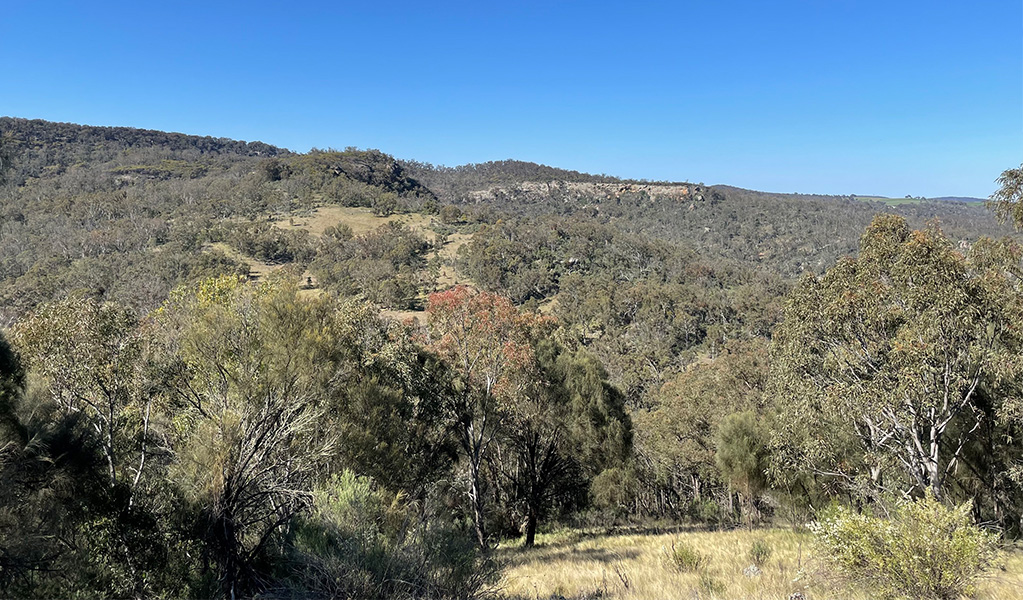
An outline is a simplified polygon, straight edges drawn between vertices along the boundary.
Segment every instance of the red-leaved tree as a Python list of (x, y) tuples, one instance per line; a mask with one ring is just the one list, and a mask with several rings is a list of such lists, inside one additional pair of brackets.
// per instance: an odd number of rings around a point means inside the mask
[(507, 298), (463, 286), (430, 295), (427, 311), (428, 334), (431, 348), (450, 364), (454, 373), (456, 393), (451, 406), (461, 448), (466, 457), (469, 480), (468, 496), (472, 506), (476, 537), (481, 547), (487, 548), (484, 504), (485, 500), (482, 468), (503, 416), (539, 377), (535, 354), (535, 343), (549, 332), (553, 323), (551, 319), (532, 313), (520, 311)]

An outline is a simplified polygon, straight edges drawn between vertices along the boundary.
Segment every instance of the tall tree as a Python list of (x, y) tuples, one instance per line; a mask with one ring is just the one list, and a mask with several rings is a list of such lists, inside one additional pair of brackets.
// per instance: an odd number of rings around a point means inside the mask
[(151, 427), (154, 402), (158, 399), (163, 381), (155, 356), (151, 331), (140, 325), (133, 311), (115, 304), (79, 296), (71, 296), (42, 306), (14, 328), (12, 338), (30, 369), (42, 377), (54, 402), (65, 414), (83, 417), (94, 431), (101, 445), (111, 486), (124, 484), (135, 490), (143, 476), (155, 439)]
[(993, 209), (998, 217), (1002, 220), (1009, 219), (1017, 229), (1023, 229), (1023, 164), (1018, 168), (1005, 170), (996, 181), (1001, 187), (990, 197), (987, 203), (988, 207)]
[(731, 414), (750, 411), (758, 415), (763, 415), (765, 402), (764, 393), (768, 376), (768, 340), (760, 337), (747, 340), (730, 340), (714, 359), (698, 362), (661, 387), (650, 410), (637, 412), (637, 454), (645, 468), (644, 481), (657, 505), (657, 512), (671, 511), (676, 516), (681, 509), (716, 493), (731, 499), (716, 460), (718, 431), (722, 421)]
[(730, 414), (722, 420), (718, 429), (717, 441), (716, 462), (723, 478), (738, 490), (743, 503), (748, 525), (752, 528), (753, 522), (760, 516), (756, 504), (756, 498), (767, 485), (768, 454), (766, 434), (762, 425), (752, 411)]
[(607, 374), (599, 361), (585, 351), (569, 352), (554, 340), (540, 340), (535, 347), (536, 368), (531, 370), (533, 379), (518, 398), (508, 406), (502, 426), (501, 441), (508, 451), (501, 454), (512, 457), (504, 466), (505, 475), (512, 482), (514, 495), (521, 503), (524, 516), (525, 546), (533, 546), (539, 521), (551, 508), (584, 500), (590, 481), (605, 470), (621, 466), (631, 455), (631, 422), (625, 411), (623, 395), (607, 381)]
[(469, 485), (468, 495), (472, 508), (477, 541), (481, 548), (487, 548), (484, 464), (509, 405), (524, 395), (531, 382), (536, 380), (535, 343), (550, 326), (550, 320), (535, 314), (520, 311), (506, 298), (460, 285), (448, 291), (432, 294), (427, 308), (428, 332), (432, 349), (446, 359), (451, 366), (455, 379), (456, 392), (450, 408), (461, 448), (467, 462)]
[[(862, 236), (860, 258), (846, 258), (820, 277), (806, 276), (788, 298), (784, 321), (774, 332), (771, 392), (779, 399), (784, 416), (774, 437), (776, 446), (793, 450), (788, 467), (807, 465), (821, 473), (853, 480), (857, 472), (868, 471), (871, 485), (932, 492), (941, 498), (949, 477), (956, 473), (965, 449), (991, 414), (985, 407), (1014, 392), (1021, 376), (1023, 340), (1017, 324), (1023, 319), (1023, 298), (1018, 292), (1018, 252), (1015, 265), (999, 256), (998, 244), (983, 241), (965, 257), (933, 226), (924, 231), (911, 231), (902, 217), (879, 215)], [(894, 465), (904, 476), (885, 478), (886, 465)]]

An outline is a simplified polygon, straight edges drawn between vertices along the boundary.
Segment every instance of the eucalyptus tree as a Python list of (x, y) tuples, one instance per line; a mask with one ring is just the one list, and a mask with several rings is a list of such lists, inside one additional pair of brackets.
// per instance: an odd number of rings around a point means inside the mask
[(81, 418), (95, 434), (105, 459), (110, 486), (127, 485), (132, 491), (139, 486), (153, 450), (166, 445), (153, 429), (154, 405), (161, 397), (164, 377), (155, 352), (152, 329), (141, 323), (133, 311), (114, 303), (105, 303), (93, 298), (73, 295), (41, 306), (13, 328), (12, 340), (32, 373), (36, 374), (60, 412)]
[(934, 226), (912, 232), (901, 217), (880, 214), (862, 236), (859, 258), (848, 257), (820, 276), (806, 276), (787, 299), (784, 321), (774, 331), (770, 393), (776, 397), (781, 413), (773, 439), (780, 461), (775, 465), (778, 473), (806, 469), (852, 483), (865, 473), (871, 489), (885, 488), (905, 492), (931, 490), (937, 498), (944, 496), (949, 480), (970, 467), (961, 462), (983, 427), (995, 419), (998, 405), (1018, 396), (1021, 373), (1023, 298), (1019, 292), (1019, 250), (1008, 243), (981, 241), (965, 255)]
[(467, 461), (469, 485), (468, 491), (477, 541), (481, 548), (487, 548), (485, 479), (484, 466), (502, 424), (514, 404), (526, 395), (530, 386), (538, 377), (535, 350), (536, 343), (552, 325), (549, 319), (517, 309), (507, 298), (462, 286), (444, 292), (431, 294), (427, 308), (428, 332), (431, 348), (447, 361), (451, 369), (456, 390), (448, 408), (461, 449)]
[(996, 181), (1000, 186), (998, 190), (992, 194), (987, 203), (988, 207), (994, 210), (997, 216), (1002, 220), (1009, 219), (1017, 229), (1023, 229), (1023, 164), (1018, 168), (1008, 169), (1003, 172)]

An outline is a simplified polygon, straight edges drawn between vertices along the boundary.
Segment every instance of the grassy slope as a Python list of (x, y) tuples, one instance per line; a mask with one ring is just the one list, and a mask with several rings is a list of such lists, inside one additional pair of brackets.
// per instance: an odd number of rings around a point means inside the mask
[[(274, 225), (284, 230), (305, 230), (318, 239), (328, 228), (341, 224), (347, 225), (355, 235), (361, 235), (374, 230), (389, 222), (398, 222), (419, 233), (427, 239), (436, 242), (437, 237), (432, 230), (433, 221), (431, 217), (416, 213), (391, 215), (384, 217), (376, 215), (370, 209), (332, 205), (323, 205), (313, 210), (307, 215), (275, 221)], [(458, 249), (471, 239), (471, 234), (455, 233), (450, 235), (438, 252), (442, 262), (437, 284), (439, 290), (470, 282), (457, 274), (454, 264)], [(251, 277), (257, 279), (284, 266), (268, 264), (242, 254), (225, 243), (211, 244), (226, 254), (249, 265)], [(383, 310), (383, 315), (400, 320), (422, 317), (422, 311), (403, 311)], [(300, 283), (304, 283), (311, 274), (307, 271), (300, 276)], [(304, 292), (318, 293), (315, 288)]]
[[(873, 596), (861, 590), (850, 590), (824, 577), (812, 555), (811, 535), (781, 529), (762, 530), (694, 531), (675, 534), (591, 535), (574, 532), (538, 536), (536, 548), (526, 550), (513, 545), (500, 549), (500, 557), (507, 564), (501, 584), (503, 593), (514, 599), (548, 599), (557, 594), (571, 598), (619, 598), (627, 600), (662, 600), (703, 598), (738, 599), (785, 599), (795, 592), (803, 592), (807, 599), (834, 599), (867, 600)], [(980, 583), (976, 598), (983, 600), (1006, 600), (1023, 597), (1023, 551), (1017, 549), (1004, 552), (1002, 564)], [(665, 559), (666, 552), (680, 539), (710, 558), (702, 573), (681, 573)], [(747, 554), (754, 540), (763, 540), (773, 548), (773, 554), (759, 576), (749, 577), (742, 572), (751, 564)]]

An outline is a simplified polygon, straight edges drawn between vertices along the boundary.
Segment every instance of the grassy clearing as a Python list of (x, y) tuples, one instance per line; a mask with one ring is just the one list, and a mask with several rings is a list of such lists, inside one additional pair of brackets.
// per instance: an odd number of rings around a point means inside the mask
[(348, 225), (356, 236), (376, 229), (387, 222), (399, 222), (431, 239), (433, 235), (430, 229), (432, 218), (418, 213), (398, 214), (382, 217), (375, 214), (369, 209), (334, 205), (324, 205), (315, 209), (308, 215), (279, 220), (274, 223), (283, 230), (302, 229), (319, 238), (327, 229), (341, 223)]
[[(385, 217), (374, 214), (371, 209), (325, 205), (312, 210), (309, 214), (274, 221), (274, 225), (283, 230), (305, 230), (315, 237), (320, 237), (329, 228), (343, 223), (350, 227), (355, 236), (368, 233), (389, 222), (397, 222), (407, 226), (435, 243), (439, 239), (432, 229), (435, 221), (432, 217), (416, 213), (390, 215)], [(467, 233), (454, 233), (449, 235), (437, 251), (441, 263), (435, 289), (444, 289), (471, 282), (457, 274), (454, 265), (458, 249), (473, 237)], [(257, 280), (285, 266), (266, 263), (245, 255), (222, 241), (209, 246), (249, 266), (251, 279)], [(307, 271), (300, 276), (299, 281), (303, 288), (299, 293), (304, 296), (315, 296), (322, 293), (311, 273)], [(412, 319), (423, 321), (424, 311), (402, 311), (382, 310), (381, 315), (401, 321)], [(312, 287), (306, 288), (306, 281), (312, 281)]]
[[(275, 221), (276, 226), (284, 230), (295, 229), (305, 230), (315, 237), (319, 237), (329, 228), (342, 223), (347, 225), (356, 236), (372, 231), (389, 222), (400, 223), (419, 233), (436, 244), (439, 238), (432, 230), (434, 223), (433, 217), (415, 213), (390, 215), (385, 217), (374, 214), (370, 209), (332, 205), (325, 205), (317, 208), (308, 215)], [(457, 274), (453, 265), (459, 248), (471, 239), (472, 235), (465, 233), (454, 233), (449, 236), (437, 252), (442, 261), (437, 281), (437, 289), (445, 289), (470, 282)], [(403, 320), (408, 317), (422, 316), (415, 311), (384, 311), (387, 315)]]
[(881, 202), (891, 206), (895, 206), (905, 204), (919, 203), (924, 201), (924, 199), (918, 198), (894, 198), (880, 197), (856, 196), (856, 200), (875, 202)]
[[(507, 565), (501, 585), (503, 594), (514, 599), (545, 600), (559, 595), (568, 598), (620, 598), (626, 600), (660, 600), (706, 598), (745, 600), (787, 599), (796, 592), (802, 592), (807, 599), (869, 600), (872, 596), (866, 592), (847, 589), (823, 576), (813, 556), (810, 534), (780, 529), (753, 530), (691, 531), (672, 534), (598, 535), (575, 531), (538, 536), (536, 548), (522, 549), (515, 542), (502, 547), (498, 555)], [(1002, 567), (989, 575), (978, 587), (977, 599), (1004, 600), (1023, 598), (1023, 550), (1005, 551)], [(688, 546), (706, 557), (704, 566), (694, 572), (682, 572), (669, 558), (673, 543)], [(753, 563), (749, 552), (757, 540), (772, 550), (759, 575), (748, 569)]]

